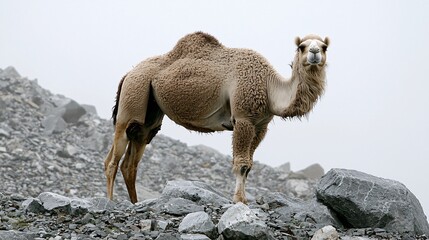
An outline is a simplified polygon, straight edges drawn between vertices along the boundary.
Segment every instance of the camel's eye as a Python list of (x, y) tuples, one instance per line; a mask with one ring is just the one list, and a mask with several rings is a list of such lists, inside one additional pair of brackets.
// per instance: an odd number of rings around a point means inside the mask
[(302, 52), (304, 52), (306, 46), (302, 44), (298, 46), (298, 49)]
[(324, 45), (321, 46), (321, 47), (324, 53), (325, 51), (326, 53), (328, 46), (324, 44)]

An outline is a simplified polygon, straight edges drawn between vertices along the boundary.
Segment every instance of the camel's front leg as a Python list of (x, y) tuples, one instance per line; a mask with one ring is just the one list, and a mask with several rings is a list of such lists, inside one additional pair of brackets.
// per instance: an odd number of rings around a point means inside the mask
[(234, 127), (233, 138), (233, 171), (236, 177), (236, 186), (234, 195), (233, 200), (235, 203), (238, 202), (247, 203), (247, 200), (245, 196), (245, 182), (248, 174), (253, 164), (253, 160), (250, 154), (251, 146), (253, 139), (255, 135), (255, 128), (253, 124), (249, 121), (245, 120), (237, 120)]

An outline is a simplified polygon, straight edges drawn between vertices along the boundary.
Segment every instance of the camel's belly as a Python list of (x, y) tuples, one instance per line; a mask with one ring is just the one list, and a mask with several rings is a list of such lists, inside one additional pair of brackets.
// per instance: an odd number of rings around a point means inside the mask
[(222, 74), (222, 68), (202, 64), (198, 64), (198, 61), (188, 60), (186, 61), (177, 61), (165, 69), (152, 81), (152, 85), (157, 103), (166, 115), (175, 122), (189, 129), (204, 132), (221, 131), (227, 129), (222, 126), (225, 122), (230, 122), (231, 114), (229, 103), (230, 93), (228, 84), (226, 80), (226, 76)]
[(162, 111), (172, 120), (176, 123), (190, 130), (202, 132), (212, 132), (217, 131), (232, 130), (228, 126), (232, 127), (231, 118), (231, 113), (228, 106), (220, 106), (220, 107), (211, 111), (204, 111), (204, 114), (202, 114), (201, 108), (195, 108), (195, 111), (187, 111), (186, 113), (179, 111), (175, 111), (175, 108), (170, 108)]

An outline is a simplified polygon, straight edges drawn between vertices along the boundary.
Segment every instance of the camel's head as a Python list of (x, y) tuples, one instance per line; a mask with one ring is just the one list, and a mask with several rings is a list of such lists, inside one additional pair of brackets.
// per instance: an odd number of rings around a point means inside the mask
[(318, 69), (324, 67), (326, 63), (326, 53), (329, 43), (329, 39), (327, 36), (324, 40), (320, 37), (316, 35), (309, 35), (303, 38), (296, 37), (295, 42), (297, 46), (298, 64), (305, 66), (303, 67)]

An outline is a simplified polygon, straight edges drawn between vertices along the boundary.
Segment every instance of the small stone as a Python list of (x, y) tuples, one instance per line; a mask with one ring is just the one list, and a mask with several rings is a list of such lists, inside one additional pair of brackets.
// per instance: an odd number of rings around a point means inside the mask
[(251, 209), (246, 205), (240, 202), (234, 205), (227, 210), (221, 217), (218, 224), (218, 232), (228, 239), (247, 239), (252, 240), (273, 239), (273, 238), (268, 231), (267, 225), (257, 217)]
[(329, 225), (330, 226), (326, 226), (316, 231), (311, 240), (337, 240), (339, 239), (339, 235), (335, 228), (334, 227)]
[(10, 136), (9, 132), (1, 128), (0, 129), (0, 137), (4, 137), (9, 138)]
[(149, 219), (143, 219), (145, 220), (140, 220), (140, 224), (139, 224), (141, 231), (152, 231), (154, 229), (153, 225), (153, 221)]
[(173, 225), (173, 222), (169, 220), (157, 220), (157, 225), (159, 230), (160, 229), (164, 231)]
[(71, 230), (75, 230), (76, 229), (78, 225), (76, 224), (69, 224), (69, 229)]
[(82, 224), (86, 224), (93, 221), (94, 219), (92, 214), (90, 213), (86, 213), (83, 218), (81, 218), (78, 222)]
[(201, 234), (184, 234), (180, 236), (181, 238), (181, 240), (210, 240), (210, 238), (205, 235)]
[(129, 237), (125, 234), (122, 233), (120, 234), (115, 238), (118, 240), (127, 240), (128, 238)]

